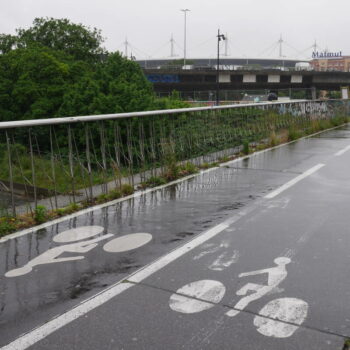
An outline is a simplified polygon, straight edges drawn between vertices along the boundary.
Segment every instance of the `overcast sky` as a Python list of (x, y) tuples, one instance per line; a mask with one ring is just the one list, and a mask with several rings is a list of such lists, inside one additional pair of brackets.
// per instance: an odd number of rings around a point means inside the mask
[[(228, 35), (228, 54), (232, 57), (279, 57), (277, 42), (281, 33), (284, 40), (283, 55), (292, 58), (305, 58), (311, 56), (313, 43), (316, 39), (320, 48), (327, 48), (332, 52), (342, 50), (343, 54), (350, 54), (349, 26), (350, 8), (350, 0), (210, 0), (60, 0), (0, 0), (1, 9), (0, 16), (0, 33), (14, 34), (16, 28), (28, 28), (35, 17), (44, 17), (67, 18), (74, 22), (101, 29), (106, 40), (104, 46), (111, 51), (124, 51), (124, 43), (126, 36), (130, 44), (129, 50), (139, 59), (148, 57), (163, 58), (170, 56), (170, 39), (172, 33), (175, 40), (175, 52), (179, 57), (183, 57), (184, 37), (184, 14), (179, 9), (191, 9), (187, 16), (187, 57), (215, 57), (217, 28)], [(226, 52), (223, 45), (221, 52)]]

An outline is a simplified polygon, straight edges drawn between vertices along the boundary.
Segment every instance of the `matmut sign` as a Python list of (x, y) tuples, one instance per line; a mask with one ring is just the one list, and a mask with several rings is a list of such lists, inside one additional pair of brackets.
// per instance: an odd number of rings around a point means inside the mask
[(326, 52), (328, 51), (320, 52), (317, 51), (312, 53), (312, 58), (341, 58), (342, 56), (342, 51), (336, 52)]

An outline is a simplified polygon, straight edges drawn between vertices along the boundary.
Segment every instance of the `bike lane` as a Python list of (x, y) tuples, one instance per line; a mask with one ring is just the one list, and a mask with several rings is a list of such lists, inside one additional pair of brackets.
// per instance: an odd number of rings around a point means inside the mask
[[(325, 210), (333, 204), (328, 197), (339, 187), (331, 176), (321, 178), (319, 174), (328, 173), (326, 167), (311, 176), (290, 191), (302, 188), (298, 198), (282, 194), (270, 201), (262, 198), (270, 189), (280, 186), (318, 161), (331, 161), (333, 149), (326, 145), (328, 153), (324, 154), (320, 146), (323, 140), (312, 140), (305, 143), (320, 143), (315, 149), (302, 149), (302, 142), (293, 145), (289, 152), (275, 150), (275, 156), (265, 153), (262, 161), (259, 156), (235, 164), (235, 169), (223, 168), (198, 177), (190, 184), (184, 183), (179, 186), (185, 188), (160, 201), (152, 208), (154, 216), (147, 210), (137, 217), (132, 230), (119, 230), (124, 233), (152, 231), (154, 237), (155, 222), (159, 222), (158, 238), (163, 237), (158, 243), (142, 247), (143, 257), (150, 248), (149, 259), (159, 256), (165, 251), (154, 253), (161, 247), (166, 250), (172, 245), (164, 245), (165, 239), (177, 239), (176, 235), (191, 227), (194, 234), (207, 226), (235, 216), (235, 212), (244, 214), (222, 231), (219, 236), (209, 240), (147, 279), (133, 282), (137, 284), (121, 295), (36, 344), (35, 348), (68, 348), (91, 348), (98, 343), (94, 348), (162, 348), (163, 341), (169, 343), (169, 348), (179, 348), (179, 343), (186, 348), (210, 348), (210, 344), (228, 344), (240, 344), (249, 349), (251, 339), (251, 348), (256, 349), (263, 336), (262, 348), (281, 349), (281, 341), (269, 343), (272, 339), (254, 330), (253, 315), (243, 312), (233, 318), (224, 314), (239, 300), (235, 293), (248, 282), (266, 285), (266, 276), (257, 276), (248, 281), (238, 277), (240, 273), (274, 267), (274, 259), (288, 256), (292, 262), (286, 266), (289, 275), (281, 284), (288, 293), (276, 293), (270, 300), (286, 297), (304, 300), (308, 305), (308, 316), (296, 335), (287, 340), (295, 349), (298, 343), (312, 345), (320, 343), (319, 349), (332, 347), (340, 338), (329, 333), (321, 333), (330, 325), (316, 324), (310, 315), (315, 283), (310, 278), (314, 271), (300, 279), (299, 273), (309, 269), (299, 266), (299, 252), (306, 247), (316, 234), (320, 236), (323, 229), (338, 210)], [(204, 280), (217, 281), (227, 289), (219, 305), (196, 314), (183, 314), (169, 308), (170, 295), (188, 283)], [(64, 276), (72, 277), (70, 271), (77, 268), (80, 262), (74, 262), (42, 268), (40, 272), (47, 276), (48, 269), (53, 269), (56, 278), (52, 277), (61, 287)], [(265, 296), (247, 307), (248, 311), (257, 313), (269, 301)], [(95, 259), (115, 262), (116, 258), (107, 258), (108, 254), (100, 251)], [(250, 202), (239, 205), (237, 199), (240, 195), (247, 198), (254, 195)], [(117, 266), (113, 272), (113, 278), (125, 278)], [(212, 220), (202, 220), (202, 225), (198, 225), (198, 217), (204, 214)], [(341, 143), (334, 147), (334, 151), (341, 149), (347, 142), (341, 139)], [(325, 187), (328, 200), (324, 200), (324, 190), (315, 191), (315, 187)], [(99, 225), (96, 212), (90, 224)], [(220, 296), (220, 285), (214, 283), (214, 289)], [(318, 263), (318, 271), (326, 270), (322, 263)], [(57, 268), (63, 277), (57, 282)], [(146, 200), (145, 208), (151, 207), (150, 202)], [(119, 227), (123, 219), (113, 223)], [(333, 197), (333, 202), (338, 204), (339, 198)], [(93, 255), (88, 257), (89, 265), (93, 260)], [(144, 259), (140, 264), (145, 264), (151, 260)], [(268, 170), (268, 177), (261, 176)], [(87, 224), (79, 221), (76, 226)], [(223, 214), (218, 208), (226, 208)], [(331, 181), (335, 185), (326, 187)], [(145, 229), (149, 222), (150, 230)], [(349, 169), (342, 163), (345, 171)], [(340, 280), (346, 278), (341, 274)], [(184, 195), (183, 201), (179, 193)], [(135, 207), (130, 211), (135, 213)], [(338, 309), (333, 309), (335, 315)]]

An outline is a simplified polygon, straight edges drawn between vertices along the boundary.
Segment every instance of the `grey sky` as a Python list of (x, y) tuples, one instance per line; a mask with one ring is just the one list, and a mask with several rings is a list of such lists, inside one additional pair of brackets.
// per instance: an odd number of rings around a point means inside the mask
[(286, 42), (283, 54), (289, 57), (307, 58), (311, 56), (312, 48), (298, 56), (294, 48), (301, 52), (312, 46), (316, 38), (320, 47), (335, 51), (343, 50), (343, 54), (350, 54), (350, 41), (348, 41), (350, 0), (229, 0), (204, 1), (200, 0), (73, 0), (0, 0), (1, 9), (0, 16), (0, 33), (14, 33), (17, 27), (29, 27), (35, 17), (43, 17), (68, 18), (72, 21), (99, 28), (106, 39), (105, 46), (109, 51), (124, 50), (124, 43), (126, 36), (132, 47), (128, 49), (139, 59), (149, 56), (153, 58), (164, 58), (170, 55), (170, 39), (172, 32), (176, 41), (175, 52), (180, 58), (183, 54), (184, 14), (179, 10), (186, 7), (192, 11), (187, 14), (187, 57), (215, 57), (216, 47), (216, 35), (218, 27), (229, 36), (229, 55), (235, 57), (278, 57), (278, 48), (271, 50), (281, 34)]

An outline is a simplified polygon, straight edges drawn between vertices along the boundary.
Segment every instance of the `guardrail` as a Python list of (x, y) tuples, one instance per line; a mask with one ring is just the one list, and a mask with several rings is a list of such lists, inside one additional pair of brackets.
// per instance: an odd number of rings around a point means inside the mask
[(42, 204), (53, 210), (82, 201), (95, 201), (97, 197), (106, 199), (112, 189), (117, 193), (126, 183), (135, 188), (137, 184), (151, 182), (160, 177), (169, 179), (176, 178), (179, 172), (186, 173), (186, 166), (178, 169), (178, 163), (190, 160), (195, 163), (216, 161), (219, 157), (232, 155), (242, 144), (252, 142), (258, 143), (283, 129), (293, 129), (304, 130), (312, 128), (314, 123), (321, 120), (329, 120), (339, 116), (349, 115), (349, 106), (347, 101), (303, 101), (275, 102), (178, 109), (115, 114), (0, 122), (0, 197), (3, 215), (13, 215), (33, 212), (38, 205)]

